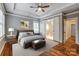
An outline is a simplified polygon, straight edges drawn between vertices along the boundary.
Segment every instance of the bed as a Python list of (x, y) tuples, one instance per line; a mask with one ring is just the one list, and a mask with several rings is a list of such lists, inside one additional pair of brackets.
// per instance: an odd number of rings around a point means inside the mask
[(21, 47), (26, 48), (30, 47), (32, 42), (32, 41), (37, 40), (44, 40), (45, 38), (43, 35), (39, 34), (38, 35), (33, 33), (35, 32), (32, 30), (19, 30), (18, 33), (18, 38), (17, 36), (18, 40), (18, 43)]

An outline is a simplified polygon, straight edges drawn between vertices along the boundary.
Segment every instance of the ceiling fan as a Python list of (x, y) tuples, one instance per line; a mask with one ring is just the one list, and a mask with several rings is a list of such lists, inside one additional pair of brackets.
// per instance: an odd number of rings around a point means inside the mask
[(44, 8), (48, 8), (49, 6), (50, 5), (45, 5), (45, 6), (41, 4), (43, 3), (40, 3), (36, 6), (30, 6), (30, 8), (36, 8), (38, 9), (34, 12), (40, 11), (45, 12)]

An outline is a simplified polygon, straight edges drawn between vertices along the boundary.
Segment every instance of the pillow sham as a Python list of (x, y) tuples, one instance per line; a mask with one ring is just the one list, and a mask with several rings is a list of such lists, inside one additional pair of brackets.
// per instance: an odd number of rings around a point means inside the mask
[(27, 32), (27, 35), (30, 36), (34, 35), (33, 32)]
[(34, 35), (33, 32), (20, 32), (18, 38), (18, 39), (21, 38)]
[(19, 35), (18, 39), (25, 37), (27, 37), (29, 35), (25, 32), (20, 32)]

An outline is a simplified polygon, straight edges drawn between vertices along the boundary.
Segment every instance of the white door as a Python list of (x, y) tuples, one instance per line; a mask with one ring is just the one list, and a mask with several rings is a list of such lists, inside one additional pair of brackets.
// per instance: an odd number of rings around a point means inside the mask
[(59, 35), (59, 17), (55, 17), (53, 21), (53, 40), (60, 42)]

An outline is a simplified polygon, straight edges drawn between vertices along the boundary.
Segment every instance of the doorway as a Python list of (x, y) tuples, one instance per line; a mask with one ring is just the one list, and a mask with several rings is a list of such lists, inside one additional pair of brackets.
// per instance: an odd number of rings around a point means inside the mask
[(69, 38), (74, 37), (75, 41), (76, 39), (76, 18), (68, 18), (64, 20), (64, 42), (66, 42)]

